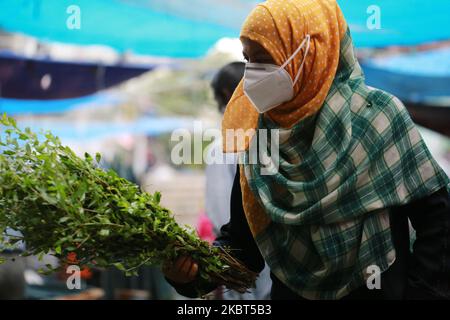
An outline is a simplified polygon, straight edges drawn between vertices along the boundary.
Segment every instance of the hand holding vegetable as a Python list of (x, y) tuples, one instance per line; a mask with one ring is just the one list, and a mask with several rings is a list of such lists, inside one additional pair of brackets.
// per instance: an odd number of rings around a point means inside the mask
[(164, 264), (162, 270), (165, 276), (172, 281), (178, 284), (186, 284), (194, 281), (198, 273), (198, 264), (191, 258), (187, 256), (184, 256), (177, 259), (173, 265), (168, 263)]

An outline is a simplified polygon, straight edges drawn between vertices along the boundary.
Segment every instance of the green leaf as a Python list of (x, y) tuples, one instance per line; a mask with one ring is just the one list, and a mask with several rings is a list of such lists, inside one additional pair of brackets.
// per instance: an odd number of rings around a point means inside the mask
[(110, 235), (110, 230), (108, 229), (102, 229), (99, 231), (99, 235), (102, 236), (104, 236), (105, 237)]
[(100, 153), (96, 153), (96, 162), (99, 163), (100, 163), (101, 159), (101, 154)]
[(123, 265), (123, 264), (118, 262), (113, 264), (118, 270), (122, 271), (126, 271), (126, 269)]
[(45, 200), (48, 204), (54, 205), (58, 203), (57, 199), (53, 197), (52, 197), (45, 192), (41, 192), (40, 196)]
[(154, 201), (158, 204), (160, 203), (161, 197), (161, 193), (159, 192), (155, 192), (154, 197)]
[(1, 123), (6, 126), (9, 125), (8, 120), (7, 114), (5, 113), (4, 112), (1, 119)]
[(9, 120), (9, 124), (15, 128), (17, 128), (17, 124), (15, 119), (11, 117), (9, 117), (8, 120)]
[(71, 217), (66, 216), (61, 218), (60, 218), (58, 222), (60, 223), (64, 223), (68, 221), (70, 218)]
[(185, 242), (185, 241), (180, 235), (176, 235), (176, 238), (181, 242), (179, 243), (184, 244)]
[(59, 255), (61, 254), (62, 250), (61, 246), (57, 246), (56, 248), (55, 246), (55, 253)]

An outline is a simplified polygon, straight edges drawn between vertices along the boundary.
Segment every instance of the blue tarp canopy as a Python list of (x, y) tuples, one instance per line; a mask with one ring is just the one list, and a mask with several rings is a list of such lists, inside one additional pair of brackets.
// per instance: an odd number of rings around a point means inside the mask
[(10, 115), (37, 114), (45, 114), (59, 112), (64, 112), (80, 108), (88, 108), (93, 106), (96, 108), (103, 106), (115, 105), (123, 101), (120, 97), (112, 94), (101, 93), (93, 95), (78, 98), (55, 100), (25, 100), (4, 98), (0, 98), (0, 114), (6, 113)]
[(50, 129), (53, 134), (63, 140), (78, 141), (86, 142), (92, 140), (114, 137), (123, 134), (138, 134), (150, 136), (158, 136), (164, 133), (168, 133), (179, 128), (192, 127), (192, 120), (172, 117), (144, 117), (135, 121), (125, 122), (92, 122), (73, 124), (75, 123), (61, 121), (57, 122), (53, 121), (38, 121), (32, 122), (22, 121), (18, 122), (18, 126), (22, 128), (30, 127), (31, 130), (35, 132), (45, 131)]
[(37, 99), (41, 100), (52, 99), (63, 99), (84, 96), (92, 94), (100, 90), (109, 88), (129, 79), (140, 75), (153, 69), (155, 65), (129, 65), (125, 64), (105, 65), (94, 63), (89, 63), (62, 61), (57, 61), (46, 58), (33, 58), (25, 57), (6, 52), (0, 52), (0, 96), (8, 98), (29, 99)]
[(399, 97), (406, 105), (410, 114), (415, 122), (421, 125), (439, 132), (450, 137), (450, 47), (406, 54), (399, 54), (371, 59), (362, 62), (367, 84), (385, 90)]
[[(354, 40), (357, 47), (385, 47), (395, 45), (413, 46), (429, 42), (446, 40), (450, 39), (450, 29), (448, 26), (448, 20), (450, 9), (450, 1), (444, 0), (337, 0), (343, 11), (349, 25), (351, 29)], [(367, 26), (373, 11), (368, 12), (369, 7), (375, 5), (380, 9), (381, 29), (370, 30)]]
[[(112, 47), (121, 52), (128, 50), (141, 54), (175, 57), (202, 57), (216, 41), (223, 37), (238, 37), (241, 24), (254, 5), (260, 1), (250, 0), (118, 0), (0, 0), (0, 28), (10, 32), (19, 32), (36, 37), (43, 41), (56, 41), (83, 45), (100, 44)], [(356, 45), (360, 47), (381, 47), (393, 45), (414, 45), (426, 42), (450, 39), (450, 29), (448, 25), (448, 15), (450, 11), (450, 0), (377, 0), (338, 0), (352, 30)], [(81, 29), (69, 29), (66, 25), (69, 15), (66, 10), (72, 5), (80, 7)], [(366, 12), (373, 3), (379, 7), (381, 15), (381, 30), (369, 30), (367, 22), (372, 12)]]
[(450, 48), (443, 48), (432, 50), (407, 54), (401, 54), (364, 61), (362, 64), (365, 74), (367, 83), (372, 86), (388, 91), (405, 101), (419, 103), (433, 102), (438, 100), (441, 101), (447, 99), (447, 104), (450, 99)]
[[(22, 33), (36, 37), (41, 41), (54, 41), (82, 45), (107, 45), (121, 52), (132, 51), (136, 53), (156, 56), (181, 57), (202, 57), (216, 41), (223, 37), (237, 37), (242, 23), (246, 16), (259, 1), (255, 0), (88, 0), (0, 0), (0, 30)], [(384, 47), (394, 45), (418, 45), (423, 43), (450, 39), (450, 28), (447, 28), (450, 0), (377, 0), (338, 0), (350, 26), (357, 47)], [(424, 53), (383, 58), (363, 62), (368, 84), (387, 90), (408, 101), (421, 102), (450, 96), (450, 55), (449, 50), (438, 50)], [(17, 110), (45, 112), (62, 111), (77, 105), (76, 100), (65, 102), (46, 103), (45, 107), (34, 100), (23, 106), (19, 101), (4, 99), (0, 101), (0, 111)], [(80, 9), (80, 29), (71, 29), (66, 26), (73, 12), (66, 12), (73, 5)], [(368, 10), (375, 4), (380, 11), (381, 29), (370, 30), (367, 23), (375, 12)], [(29, 79), (19, 81), (22, 85), (13, 87), (24, 91), (26, 86), (38, 86), (46, 72), (37, 73), (34, 82)], [(31, 60), (24, 64), (26, 71), (32, 65), (43, 66), (48, 62)], [(96, 72), (92, 72), (90, 88), (98, 87)], [(76, 65), (76, 70), (86, 70), (93, 66)], [(66, 88), (69, 82), (53, 81), (55, 85), (63, 84)], [(54, 65), (48, 61), (50, 67), (60, 69), (61, 65)], [(4, 56), (5, 65), (8, 69), (11, 65)], [(125, 70), (138, 74), (144, 70)], [(3, 80), (3, 93), (8, 90)], [(51, 98), (47, 88), (46, 97)], [(123, 65), (118, 70), (123, 73)], [(78, 80), (73, 87), (80, 85)], [(83, 82), (85, 88), (89, 82)], [(26, 97), (32, 98), (27, 92)], [(15, 77), (21, 73), (15, 72)], [(90, 97), (85, 99), (98, 99)]]
[[(53, 41), (84, 45), (102, 44), (112, 47), (121, 52), (130, 50), (136, 53), (157, 56), (180, 57), (196, 57), (204, 55), (209, 48), (222, 36), (237, 36), (237, 26), (231, 27), (190, 17), (166, 11), (163, 1), (155, 1), (161, 5), (153, 7), (151, 1), (89, 0), (0, 0), (0, 28), (12, 32), (21, 32), (38, 38), (43, 41)], [(80, 9), (81, 24), (79, 29), (68, 29), (66, 23), (70, 15), (65, 12), (71, 5), (77, 5)], [(212, 5), (215, 1), (204, 1), (205, 5), (216, 12)], [(191, 6), (192, 2), (183, 0), (184, 4)], [(229, 11), (229, 15), (233, 16), (235, 12)]]

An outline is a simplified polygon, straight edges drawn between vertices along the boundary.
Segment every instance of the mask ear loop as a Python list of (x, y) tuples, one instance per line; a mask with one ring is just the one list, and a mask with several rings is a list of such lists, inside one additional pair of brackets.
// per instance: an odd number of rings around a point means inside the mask
[(304, 66), (310, 47), (310, 35), (307, 35), (305, 40), (307, 41), (307, 44), (303, 60), (301, 64), (298, 72), (294, 81), (294, 85), (296, 84), (299, 79), (300, 76)]
[(304, 57), (297, 74), (293, 83), (294, 85), (296, 84), (298, 80), (306, 60), (306, 57), (309, 51), (310, 45), (310, 35), (308, 34), (297, 49), (296, 50), (291, 56), (280, 68), (284, 69), (295, 57), (303, 48), (306, 42), (306, 48)]

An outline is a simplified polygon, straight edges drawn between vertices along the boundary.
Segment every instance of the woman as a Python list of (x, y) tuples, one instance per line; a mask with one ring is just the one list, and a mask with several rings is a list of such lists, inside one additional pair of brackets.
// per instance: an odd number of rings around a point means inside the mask
[[(265, 260), (271, 269), (273, 282), (272, 299), (357, 299), (450, 298), (450, 203), (448, 191), (449, 179), (432, 157), (401, 102), (390, 94), (366, 86), (361, 69), (355, 57), (349, 29), (335, 0), (269, 0), (257, 6), (246, 20), (241, 32), (244, 54), (248, 60), (244, 77), (227, 107), (223, 122), (224, 137), (228, 130), (279, 129), (279, 162), (269, 168), (269, 174), (263, 174), (263, 166), (249, 162), (251, 147), (257, 138), (248, 139), (239, 144), (225, 139), (224, 150), (228, 152), (242, 152), (243, 160), (236, 177), (232, 195), (230, 223), (222, 228), (222, 234), (217, 240), (217, 245), (228, 245), (235, 249), (236, 255), (253, 270), (260, 271)], [(166, 276), (181, 294), (191, 296), (213, 289), (199, 286), (196, 277), (198, 266), (190, 257), (180, 257), (174, 264), (165, 268)], [(417, 233), (413, 254), (409, 252), (408, 217)], [(381, 287), (374, 282), (376, 289), (370, 291), (368, 284), (378, 269), (381, 273)]]

